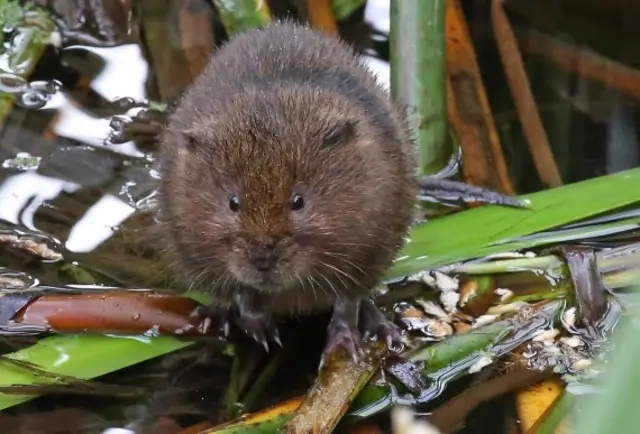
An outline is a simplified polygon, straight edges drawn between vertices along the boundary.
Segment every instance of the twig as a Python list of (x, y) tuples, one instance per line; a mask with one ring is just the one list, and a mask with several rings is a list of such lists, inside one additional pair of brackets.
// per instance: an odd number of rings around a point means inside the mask
[(508, 194), (515, 194), (509, 177), (502, 149), (489, 105), (466, 22), (459, 0), (446, 0), (445, 8), (447, 33), (446, 38), (447, 103), (448, 119), (455, 131), (464, 154), (463, 171), (465, 180), (471, 184), (488, 188)]
[(315, 383), (306, 395), (304, 400), (282, 432), (293, 434), (315, 432), (329, 433), (333, 430), (358, 394), (378, 368), (385, 349), (383, 345), (367, 343), (365, 349), (366, 355), (358, 364), (343, 354), (330, 357), (327, 365), (317, 378)]
[(613, 89), (621, 93), (640, 100), (640, 70), (629, 67), (600, 55), (584, 47), (579, 47), (544, 34), (536, 30), (530, 29), (519, 38), (525, 51), (529, 54), (540, 57), (559, 69), (575, 73), (583, 77)]
[(560, 246), (558, 249), (559, 253), (563, 256), (569, 269), (569, 274), (572, 281), (578, 306), (578, 311), (582, 321), (587, 326), (594, 326), (603, 316), (607, 307), (607, 303), (605, 293), (605, 287), (598, 269), (596, 254), (593, 249), (576, 247)]
[(210, 5), (204, 0), (198, 0), (192, 3), (183, 1), (159, 3), (151, 0), (142, 0), (136, 3), (136, 11), (141, 20), (142, 37), (144, 42), (145, 54), (153, 68), (155, 82), (160, 99), (164, 102), (172, 101), (179, 96), (201, 71), (209, 55), (213, 51), (214, 41), (212, 22), (213, 11)]
[(521, 369), (510, 374), (503, 375), (483, 383), (470, 387), (460, 394), (435, 409), (428, 420), (443, 432), (454, 432), (461, 428), (467, 415), (481, 403), (495, 398), (517, 389), (528, 386), (546, 378), (553, 373), (549, 370), (543, 371), (536, 371), (525, 369)]
[(322, 30), (328, 34), (337, 36), (338, 32), (337, 24), (331, 6), (331, 0), (308, 0), (308, 12), (309, 20), (312, 26), (313, 27)]
[(514, 33), (502, 6), (502, 0), (492, 0), (491, 11), (494, 36), (516, 107), (518, 111), (523, 130), (528, 142), (534, 163), (542, 182), (549, 187), (557, 187), (563, 184), (562, 180), (537, 108), (519, 51)]

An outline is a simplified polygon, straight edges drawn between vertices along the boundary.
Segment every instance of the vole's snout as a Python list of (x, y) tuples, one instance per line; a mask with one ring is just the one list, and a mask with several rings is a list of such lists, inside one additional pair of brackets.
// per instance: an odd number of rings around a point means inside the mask
[(275, 267), (277, 260), (277, 256), (275, 253), (272, 244), (264, 247), (257, 249), (252, 253), (249, 259), (250, 264), (254, 267), (256, 271), (263, 273), (270, 272)]

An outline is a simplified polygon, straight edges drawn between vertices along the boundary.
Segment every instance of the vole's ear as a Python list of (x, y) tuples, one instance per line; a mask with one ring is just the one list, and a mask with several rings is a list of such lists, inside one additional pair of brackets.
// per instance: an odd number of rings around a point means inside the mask
[(177, 146), (181, 151), (185, 151), (191, 153), (196, 152), (201, 146), (202, 141), (201, 136), (197, 130), (189, 128), (191, 129), (177, 129), (173, 131), (173, 136)]
[(352, 140), (356, 134), (356, 122), (351, 120), (341, 120), (332, 125), (324, 132), (323, 139), (323, 146), (328, 147), (346, 143)]
[(189, 152), (195, 152), (199, 146), (199, 141), (197, 137), (190, 131), (186, 131), (182, 133), (182, 147)]
[(164, 132), (165, 142), (176, 150), (182, 152), (194, 152), (199, 148), (199, 144), (201, 141), (197, 132), (190, 129), (175, 128), (167, 127)]

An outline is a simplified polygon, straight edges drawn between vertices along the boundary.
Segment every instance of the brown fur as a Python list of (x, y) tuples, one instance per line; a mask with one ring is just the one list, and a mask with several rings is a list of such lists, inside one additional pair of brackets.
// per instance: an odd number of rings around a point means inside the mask
[[(272, 314), (294, 314), (326, 309), (339, 297), (353, 299), (367, 295), (381, 279), (401, 247), (413, 216), (417, 186), (414, 175), (415, 157), (403, 113), (346, 44), (289, 21), (236, 36), (215, 54), (203, 73), (179, 101), (162, 136), (161, 161), (162, 174), (160, 216), (171, 255), (180, 266), (181, 274), (198, 290), (209, 290), (220, 307), (231, 307), (235, 292), (250, 290), (261, 294)], [(265, 281), (247, 262), (250, 254), (272, 242), (278, 263)], [(300, 211), (291, 210), (291, 197), (296, 191), (303, 195), (306, 206)], [(233, 193), (241, 196), (241, 212), (231, 213), (228, 203)]]

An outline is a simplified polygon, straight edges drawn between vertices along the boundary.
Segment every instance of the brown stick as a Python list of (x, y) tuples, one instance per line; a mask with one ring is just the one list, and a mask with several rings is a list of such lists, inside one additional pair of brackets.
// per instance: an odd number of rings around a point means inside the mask
[(200, 304), (187, 298), (144, 291), (113, 291), (107, 292), (76, 294), (55, 294), (36, 297), (14, 314), (12, 319), (20, 326), (40, 326), (55, 333), (99, 333), (142, 334), (155, 327), (160, 334), (176, 334), (188, 336), (216, 335), (217, 327), (212, 327), (208, 330), (202, 329), (202, 319), (191, 315)]
[(501, 0), (492, 0), (491, 11), (494, 36), (509, 85), (530, 150), (537, 171), (543, 184), (549, 187), (558, 187), (563, 183), (538, 111), (524, 67), (513, 30), (504, 11)]
[(321, 30), (330, 35), (338, 35), (338, 30), (336, 20), (332, 12), (330, 0), (308, 0), (308, 10), (309, 20), (312, 26), (313, 27)]
[(476, 57), (464, 15), (459, 0), (446, 0), (445, 7), (446, 32), (447, 97), (448, 119), (455, 131), (463, 151), (463, 175), (468, 183), (512, 195), (514, 190), (509, 177), (503, 151), (499, 139), (478, 66)]
[(611, 88), (621, 93), (640, 100), (640, 70), (626, 66), (623, 64), (609, 59), (583, 47), (576, 46), (544, 34), (531, 28), (519, 38), (526, 53), (541, 57), (554, 66), (562, 70), (575, 73), (583, 77)]
[(522, 368), (516, 371), (473, 386), (436, 408), (429, 417), (429, 421), (444, 433), (454, 432), (461, 428), (467, 415), (481, 403), (496, 398), (514, 390), (531, 385), (548, 377), (552, 374), (552, 370), (538, 371)]
[(152, 0), (140, 0), (136, 5), (137, 14), (140, 18), (143, 37), (145, 54), (153, 70), (156, 88), (159, 94), (158, 98), (165, 102), (171, 102), (184, 92), (185, 88), (199, 75), (214, 47), (214, 38), (212, 22), (213, 10), (210, 4), (204, 0), (165, 2), (159, 2)]

